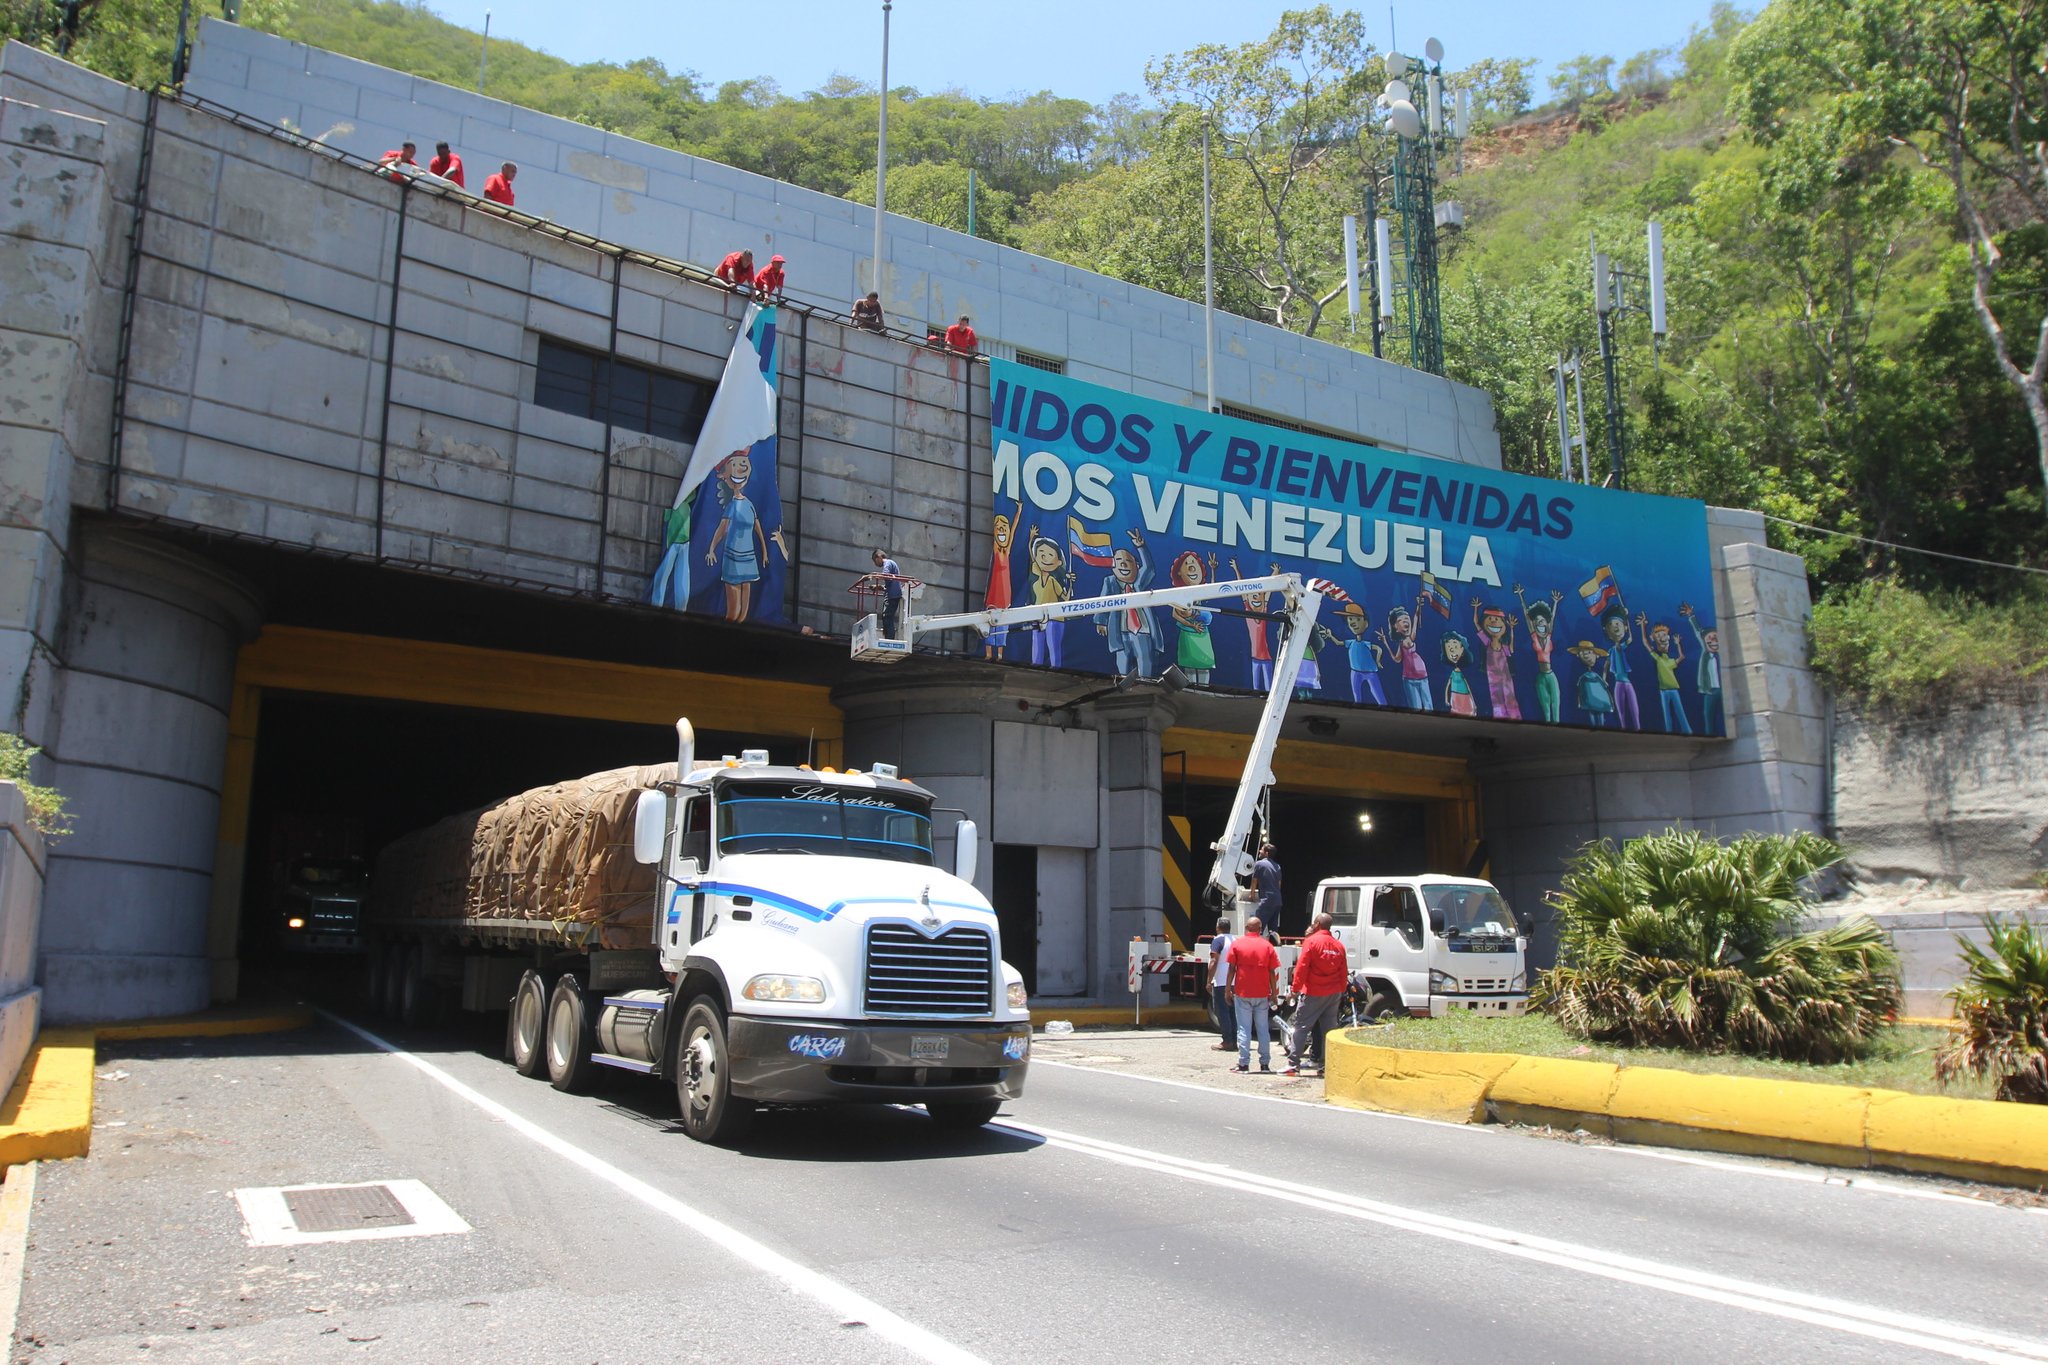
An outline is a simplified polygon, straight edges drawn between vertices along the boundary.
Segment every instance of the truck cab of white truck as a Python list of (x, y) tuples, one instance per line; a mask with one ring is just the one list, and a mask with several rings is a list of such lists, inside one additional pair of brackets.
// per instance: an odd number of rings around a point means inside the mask
[(1526, 937), (1507, 902), (1490, 882), (1469, 876), (1340, 877), (1323, 880), (1315, 892), (1314, 911), (1331, 915), (1334, 935), (1344, 944), (1354, 981), (1365, 995), (1367, 1018), (1403, 1012), (1417, 1017), (1440, 1017), (1455, 1011), (1517, 1016), (1527, 1011)]
[(692, 763), (686, 726), (680, 781), (642, 793), (635, 811), (634, 855), (659, 873), (653, 929), (661, 973), (671, 985), (604, 996), (592, 1061), (670, 1075), (678, 1086), (686, 1130), (709, 1141), (736, 1138), (757, 1104), (920, 1103), (941, 1125), (978, 1126), (1022, 1091), (1032, 1034), (1021, 975), (1001, 960), (996, 914), (973, 884), (977, 831), (963, 818), (955, 829), (956, 865), (950, 872), (936, 865), (932, 833), (933, 795), (880, 763), (867, 773), (775, 765), (759, 750), (709, 764)]

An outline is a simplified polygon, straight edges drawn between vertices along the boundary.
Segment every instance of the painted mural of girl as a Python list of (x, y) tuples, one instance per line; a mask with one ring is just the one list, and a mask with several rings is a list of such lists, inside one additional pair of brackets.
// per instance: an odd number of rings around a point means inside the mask
[(1444, 634), (1441, 646), (1442, 657), (1450, 670), (1444, 693), (1446, 708), (1455, 715), (1476, 716), (1474, 698), (1463, 671), (1463, 664), (1469, 653), (1468, 641), (1459, 633), (1452, 629)]
[[(1177, 664), (1192, 686), (1208, 686), (1216, 660), (1214, 639), (1210, 629), (1215, 613), (1198, 605), (1172, 607), (1172, 615), (1178, 627)], [(1189, 549), (1176, 556), (1169, 568), (1168, 581), (1170, 586), (1192, 586), (1212, 581), (1217, 562), (1212, 554), (1206, 564), (1195, 550)]]
[(705, 563), (719, 567), (725, 602), (724, 620), (744, 621), (750, 613), (753, 585), (759, 580), (770, 540), (789, 559), (782, 528), (766, 531), (760, 525), (757, 510), (744, 491), (752, 473), (750, 453), (739, 449), (722, 461), (714, 472), (717, 496), (722, 507), (722, 517), (707, 546)]
[[(1056, 541), (1042, 536), (1035, 524), (1029, 531), (1029, 555), (1033, 604), (1042, 606), (1071, 600), (1074, 577), (1067, 567), (1064, 550)], [(1065, 621), (1052, 620), (1040, 624), (1032, 635), (1032, 664), (1060, 668), (1062, 663)]]
[[(1014, 512), (1008, 516), (997, 512), (993, 520), (990, 577), (985, 597), (985, 607), (992, 610), (1006, 609), (1014, 604), (1010, 559), (1016, 522), (1021, 516), (1021, 499)], [(986, 634), (984, 642), (984, 657), (988, 659), (1002, 659), (1007, 642), (1008, 626), (1000, 626)]]
[(1557, 723), (1560, 717), (1560, 688), (1552, 662), (1554, 647), (1555, 609), (1564, 594), (1553, 589), (1549, 602), (1527, 602), (1522, 584), (1516, 583), (1513, 590), (1522, 608), (1523, 618), (1529, 632), (1530, 649), (1537, 662), (1536, 694), (1540, 717), (1546, 722)]
[(1490, 714), (1495, 718), (1520, 720), (1521, 716), (1511, 665), (1514, 648), (1514, 620), (1500, 607), (1484, 604), (1476, 597), (1471, 602), (1476, 632), (1485, 651), (1485, 668), (1488, 683)]
[(1434, 709), (1430, 689), (1427, 665), (1417, 646), (1415, 618), (1407, 608), (1399, 605), (1390, 608), (1387, 619), (1387, 631), (1379, 634), (1380, 642), (1393, 662), (1401, 668), (1405, 705), (1410, 709), (1429, 711)]
[(1612, 693), (1616, 717), (1621, 729), (1636, 731), (1641, 729), (1639, 701), (1631, 680), (1630, 667), (1626, 650), (1634, 638), (1626, 606), (1617, 601), (1606, 608), (1601, 615), (1602, 629), (1609, 643), (1607, 654), (1607, 674)]

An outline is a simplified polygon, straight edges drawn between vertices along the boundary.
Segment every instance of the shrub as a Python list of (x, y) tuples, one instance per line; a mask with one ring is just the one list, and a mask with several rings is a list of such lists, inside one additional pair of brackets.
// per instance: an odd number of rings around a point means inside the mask
[(22, 791), (27, 806), (30, 823), (47, 837), (57, 837), (70, 831), (72, 820), (63, 796), (56, 789), (32, 783), (28, 777), (30, 761), (42, 751), (25, 743), (19, 735), (0, 732), (0, 780), (13, 781)]
[(1960, 1028), (1936, 1055), (1936, 1078), (1945, 1084), (1962, 1073), (1997, 1078), (1997, 1099), (2048, 1105), (2048, 939), (2032, 925), (1985, 919), (1990, 952), (1959, 936), (1966, 975), (1947, 995), (1955, 1004)]
[(1614, 845), (1611, 840), (1585, 847), (1570, 864), (1552, 904), (1560, 911), (1562, 961), (1539, 980), (1535, 999), (1573, 1033), (1600, 1041), (1707, 1051), (1726, 1049), (1796, 1060), (1830, 1062), (1859, 1054), (1898, 1007), (1899, 962), (1886, 934), (1865, 917), (1801, 935), (1787, 933), (1805, 904), (1799, 885), (1806, 876), (1840, 858), (1837, 846), (1815, 835), (1748, 835), (1723, 843), (1691, 830), (1672, 829)]
[(2001, 603), (1987, 603), (1952, 593), (1926, 594), (1893, 582), (1873, 581), (1855, 585), (1816, 604), (1812, 616), (1813, 660), (1816, 671), (1834, 691), (1886, 709), (1902, 711), (1932, 710), (1955, 704), (2028, 695), (2027, 680), (2048, 671), (2048, 594), (2023, 591)]

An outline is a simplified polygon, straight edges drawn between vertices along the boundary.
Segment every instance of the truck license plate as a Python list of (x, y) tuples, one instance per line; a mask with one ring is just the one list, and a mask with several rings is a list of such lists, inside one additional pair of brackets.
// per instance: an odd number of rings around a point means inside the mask
[(927, 1063), (944, 1062), (949, 1054), (950, 1038), (946, 1036), (913, 1035), (911, 1042), (911, 1060), (915, 1063)]

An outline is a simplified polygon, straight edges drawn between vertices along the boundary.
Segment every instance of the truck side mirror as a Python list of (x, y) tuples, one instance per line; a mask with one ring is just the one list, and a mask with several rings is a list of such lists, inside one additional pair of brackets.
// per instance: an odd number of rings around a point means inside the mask
[(956, 827), (955, 834), (956, 850), (954, 874), (963, 881), (973, 883), (978, 863), (978, 829), (971, 819), (962, 819)]
[(648, 790), (640, 793), (635, 810), (633, 832), (633, 855), (636, 861), (643, 864), (658, 864), (662, 854), (668, 820), (668, 798), (660, 791)]
[(1437, 909), (1428, 910), (1429, 926), (1432, 933), (1440, 936), (1444, 934), (1446, 929), (1446, 919), (1444, 911)]

